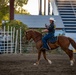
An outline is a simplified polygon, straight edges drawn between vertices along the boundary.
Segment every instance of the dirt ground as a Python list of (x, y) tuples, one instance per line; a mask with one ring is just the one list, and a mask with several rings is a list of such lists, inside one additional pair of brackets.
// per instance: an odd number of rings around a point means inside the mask
[[(52, 64), (51, 65), (46, 62), (43, 58), (44, 57), (41, 57), (41, 61), (39, 65), (37, 66), (32, 65), (34, 64), (34, 63), (37, 59), (37, 54), (21, 54), (23, 55), (17, 54), (12, 54), (6, 55), (8, 54), (5, 55), (1, 54), (0, 57), (0, 75), (76, 75), (76, 62), (75, 62), (74, 66), (71, 67), (70, 64), (68, 56), (65, 54), (62, 55), (58, 54), (47, 54), (47, 56), (52, 62)], [(74, 54), (75, 60), (76, 60), (76, 54)]]

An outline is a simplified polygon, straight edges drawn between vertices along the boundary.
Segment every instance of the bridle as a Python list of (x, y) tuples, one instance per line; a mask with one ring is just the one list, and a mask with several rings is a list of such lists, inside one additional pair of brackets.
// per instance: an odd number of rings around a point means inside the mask
[[(35, 39), (39, 37), (40, 34), (38, 34), (38, 35), (33, 38)], [(41, 38), (37, 40), (35, 40), (35, 43), (37, 43), (40, 39), (41, 41)], [(29, 33), (27, 32), (26, 32), (25, 36)], [(31, 40), (30, 41), (31, 43), (33, 40), (34, 39)], [(29, 41), (27, 38), (26, 42), (27, 41)], [(36, 35), (35, 32), (34, 35)]]
[[(36, 43), (40, 40), (42, 39), (39, 39), (34, 42)], [(34, 38), (38, 38), (40, 36), (38, 35)]]

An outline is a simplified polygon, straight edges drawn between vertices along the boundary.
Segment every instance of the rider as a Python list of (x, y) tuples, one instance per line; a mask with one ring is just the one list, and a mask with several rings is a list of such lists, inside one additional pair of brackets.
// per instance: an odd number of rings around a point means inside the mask
[(55, 30), (55, 26), (54, 22), (55, 22), (54, 18), (51, 17), (49, 20), (50, 24), (49, 26), (45, 24), (46, 29), (42, 30), (42, 32), (49, 32), (45, 35), (44, 36), (42, 39), (43, 45), (41, 49), (42, 51), (42, 49), (47, 50), (49, 50), (49, 48), (47, 44), (47, 40), (50, 38), (54, 37)]

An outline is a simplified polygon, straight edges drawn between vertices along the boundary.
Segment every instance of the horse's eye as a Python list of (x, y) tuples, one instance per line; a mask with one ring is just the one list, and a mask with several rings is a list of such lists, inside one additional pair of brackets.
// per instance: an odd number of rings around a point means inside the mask
[(26, 34), (28, 34), (27, 31)]
[(28, 32), (25, 33), (28, 34)]
[(27, 35), (27, 32), (26, 33)]

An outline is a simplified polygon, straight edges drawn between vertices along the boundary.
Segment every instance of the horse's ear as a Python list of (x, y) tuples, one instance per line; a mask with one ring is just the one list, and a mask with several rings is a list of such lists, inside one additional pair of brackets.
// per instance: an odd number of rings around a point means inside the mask
[(26, 33), (27, 35), (27, 30)]
[(27, 34), (29, 32), (27, 31), (24, 33)]
[(26, 36), (27, 31), (25, 29), (24, 33)]

